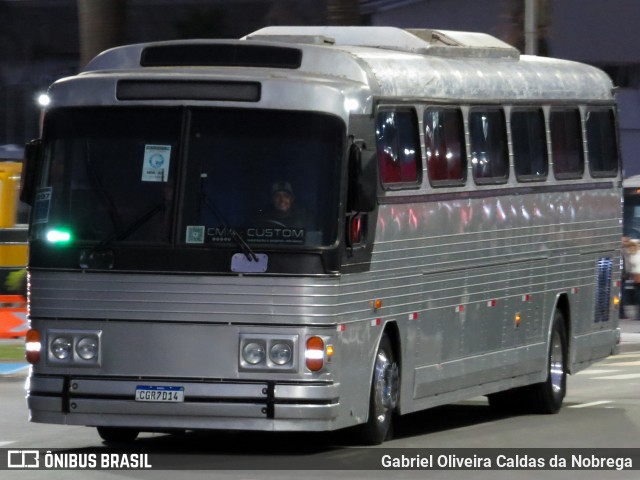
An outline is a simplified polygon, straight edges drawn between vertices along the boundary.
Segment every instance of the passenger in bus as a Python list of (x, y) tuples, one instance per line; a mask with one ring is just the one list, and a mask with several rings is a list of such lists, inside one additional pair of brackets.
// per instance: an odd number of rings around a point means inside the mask
[(272, 185), (270, 203), (267, 209), (260, 212), (258, 223), (263, 226), (290, 228), (304, 228), (309, 226), (311, 218), (305, 208), (297, 202), (291, 184), (286, 181), (277, 181)]
[[(623, 245), (627, 245), (624, 249), (624, 262), (625, 272), (629, 280), (633, 285), (631, 298), (624, 301), (626, 311), (629, 304), (633, 305), (633, 318), (640, 321), (640, 246), (638, 240), (627, 240), (623, 239)], [(630, 317), (625, 312), (625, 317)]]

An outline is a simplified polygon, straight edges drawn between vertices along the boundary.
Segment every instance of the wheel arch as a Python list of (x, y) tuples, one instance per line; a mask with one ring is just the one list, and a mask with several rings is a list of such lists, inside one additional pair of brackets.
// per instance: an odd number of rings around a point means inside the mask
[[(562, 313), (565, 330), (567, 335), (567, 339), (570, 338), (571, 328), (571, 308), (568, 294), (562, 293), (557, 296), (554, 312), (556, 308)], [(552, 313), (552, 319), (553, 317), (553, 311)]]
[(551, 318), (549, 326), (549, 335), (550, 335), (556, 309), (562, 314), (567, 354), (566, 360), (566, 367), (570, 372), (572, 363), (571, 360), (572, 356), (571, 354), (573, 347), (571, 339), (572, 335), (571, 307), (569, 297), (567, 293), (561, 293), (556, 297), (555, 306), (551, 313)]
[[(387, 336), (391, 345), (394, 361), (398, 366), (400, 381), (398, 387), (398, 394), (400, 400), (402, 388), (402, 362), (403, 358), (402, 353), (402, 345), (400, 329), (395, 319), (385, 323), (384, 328), (378, 337), (374, 347), (369, 370), (369, 376), (372, 377), (375, 366), (375, 355), (378, 350), (383, 337)], [(400, 409), (400, 401), (399, 399), (395, 409), (397, 413)]]
[(386, 334), (389, 338), (393, 351), (394, 358), (396, 362), (400, 365), (402, 364), (402, 359), (401, 338), (398, 326), (395, 321), (391, 321), (386, 324), (382, 335)]
[[(395, 321), (386, 322), (383, 329), (377, 335), (377, 340), (374, 345), (372, 361), (371, 380), (368, 401), (368, 413), (365, 422), (360, 424), (354, 431), (358, 442), (364, 445), (379, 445), (392, 436), (394, 418), (398, 411), (400, 390), (399, 369), (401, 353), (399, 328)], [(378, 356), (382, 348), (392, 358), (392, 363), (386, 355)], [(390, 405), (385, 405), (385, 399), (389, 401)]]
[(398, 367), (398, 373), (399, 377), (398, 386), (398, 393), (397, 391), (398, 399), (395, 408), (395, 414), (400, 414), (401, 409), (402, 387), (403, 382), (402, 379), (402, 367), (403, 363), (401, 334), (398, 325), (395, 321), (390, 321), (385, 326), (383, 333), (383, 335), (387, 335), (391, 344), (394, 360)]

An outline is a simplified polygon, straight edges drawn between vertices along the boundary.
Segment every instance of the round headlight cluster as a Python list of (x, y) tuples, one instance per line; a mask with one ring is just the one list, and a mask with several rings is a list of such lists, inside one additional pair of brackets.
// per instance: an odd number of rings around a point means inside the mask
[(97, 336), (67, 336), (63, 334), (53, 338), (49, 347), (51, 359), (67, 362), (76, 361), (95, 361), (99, 355), (99, 341)]
[(269, 357), (272, 362), (277, 365), (285, 365), (289, 363), (292, 359), (292, 349), (290, 344), (284, 343), (275, 343), (270, 347)]
[(75, 349), (78, 356), (84, 360), (92, 360), (96, 358), (98, 351), (98, 343), (96, 338), (88, 337), (82, 337), (78, 342)]
[(59, 360), (66, 360), (70, 358), (72, 354), (72, 342), (70, 338), (64, 337), (57, 337), (52, 341), (51, 346), (51, 352), (53, 356)]
[(240, 346), (241, 368), (258, 369), (272, 369), (288, 370), (295, 367), (294, 353), (295, 347), (295, 340), (288, 338), (249, 338), (241, 339)]
[(250, 342), (245, 345), (243, 349), (243, 358), (248, 364), (252, 365), (256, 365), (264, 361), (266, 354), (265, 348), (264, 344), (256, 342)]

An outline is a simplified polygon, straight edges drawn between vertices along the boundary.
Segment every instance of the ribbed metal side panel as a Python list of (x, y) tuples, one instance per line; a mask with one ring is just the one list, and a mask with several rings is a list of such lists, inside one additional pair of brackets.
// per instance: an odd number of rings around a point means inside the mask
[(266, 323), (312, 323), (334, 321), (337, 314), (338, 279), (207, 276), (126, 274), (33, 271), (30, 276), (31, 288), (36, 294), (31, 297), (31, 317), (42, 317), (168, 321), (177, 322)]
[[(615, 263), (620, 254), (620, 201), (616, 192), (604, 188), (580, 192), (555, 192), (441, 201), (428, 203), (391, 203), (380, 206), (377, 233), (370, 273), (343, 278), (342, 291), (358, 286), (360, 292), (369, 291), (369, 297), (381, 300), (384, 307), (374, 315), (402, 321), (417, 312), (419, 321), (407, 327), (413, 341), (411, 347), (416, 368), (512, 348), (512, 355), (504, 357), (504, 365), (520, 364), (519, 347), (547, 342), (549, 324), (557, 296), (562, 293), (567, 295), (571, 310), (571, 333), (575, 335), (592, 334), (603, 328), (614, 329), (615, 325), (599, 322), (594, 317), (594, 296), (601, 298), (601, 309), (608, 317), (612, 290), (600, 288), (598, 294), (594, 268), (600, 258), (607, 257)], [(539, 359), (541, 372), (544, 354)]]
[[(593, 268), (596, 261), (602, 257), (602, 252), (619, 255), (619, 201), (616, 195), (602, 191), (580, 195), (581, 208), (571, 206), (575, 201), (575, 194), (523, 195), (513, 199), (500, 197), (478, 200), (383, 206), (380, 210), (378, 228), (370, 274), (358, 278), (363, 289), (366, 282), (380, 295), (391, 300), (394, 305), (406, 309), (443, 309), (492, 299), (505, 299), (527, 293), (548, 291), (557, 292), (570, 287), (595, 287)], [(596, 210), (603, 213), (596, 218), (591, 212)]]

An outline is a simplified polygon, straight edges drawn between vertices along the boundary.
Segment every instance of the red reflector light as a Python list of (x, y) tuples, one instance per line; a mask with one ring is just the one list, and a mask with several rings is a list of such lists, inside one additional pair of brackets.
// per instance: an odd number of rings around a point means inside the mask
[(28, 362), (35, 365), (40, 361), (41, 349), (41, 342), (40, 335), (39, 331), (32, 329), (27, 331), (25, 338), (26, 358)]
[(323, 368), (324, 360), (324, 342), (321, 337), (314, 336), (316, 337), (311, 337), (307, 340), (306, 347), (305, 355), (306, 363), (307, 368), (312, 371), (318, 371)]
[(362, 238), (362, 219), (360, 215), (355, 215), (357, 216), (352, 217), (350, 221), (349, 236), (350, 245), (355, 245), (361, 243)]

